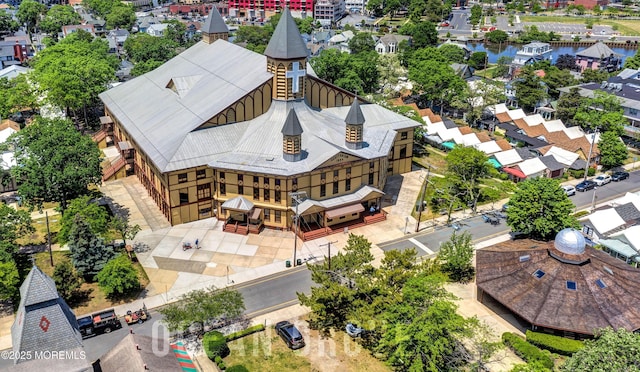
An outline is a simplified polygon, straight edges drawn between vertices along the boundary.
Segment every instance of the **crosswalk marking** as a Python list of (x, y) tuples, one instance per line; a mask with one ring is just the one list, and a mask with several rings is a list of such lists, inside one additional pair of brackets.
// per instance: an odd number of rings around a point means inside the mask
[(435, 253), (426, 246), (414, 238), (409, 238), (408, 240), (415, 245), (426, 252), (426, 253), (430, 255)]

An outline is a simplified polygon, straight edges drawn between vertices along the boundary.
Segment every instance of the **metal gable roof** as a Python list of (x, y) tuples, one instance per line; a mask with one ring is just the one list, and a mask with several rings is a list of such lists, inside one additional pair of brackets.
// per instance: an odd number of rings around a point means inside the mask
[[(155, 70), (120, 85), (100, 94), (101, 98), (108, 109), (162, 172), (172, 168), (171, 161), (187, 135), (208, 120), (271, 78), (272, 74), (266, 71), (266, 57), (223, 40), (218, 40), (211, 44), (200, 42), (164, 64)], [(171, 79), (191, 77), (201, 75), (200, 79), (190, 84), (189, 89), (178, 94), (167, 87)]]

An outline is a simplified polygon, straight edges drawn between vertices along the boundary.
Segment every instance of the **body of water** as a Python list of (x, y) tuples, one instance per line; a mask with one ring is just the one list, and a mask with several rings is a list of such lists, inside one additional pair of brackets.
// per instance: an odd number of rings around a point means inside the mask
[[(469, 47), (472, 52), (487, 52), (489, 63), (496, 63), (499, 57), (506, 56), (510, 58), (514, 57), (521, 46), (512, 44), (500, 47), (498, 46), (492, 45), (488, 47), (481, 43), (475, 44), (467, 43), (467, 47)], [(574, 55), (579, 51), (586, 49), (586, 47), (570, 47), (566, 46), (556, 47), (552, 47), (552, 61), (557, 61), (558, 56), (566, 54)], [(612, 48), (612, 50), (622, 56), (623, 60), (630, 56), (634, 56), (638, 50), (621, 48)]]

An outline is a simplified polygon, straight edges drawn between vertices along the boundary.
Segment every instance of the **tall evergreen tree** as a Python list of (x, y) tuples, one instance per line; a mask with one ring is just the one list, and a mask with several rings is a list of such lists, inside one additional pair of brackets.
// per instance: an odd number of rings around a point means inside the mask
[(106, 264), (110, 260), (115, 256), (114, 247), (106, 246), (101, 238), (95, 235), (92, 231), (90, 226), (81, 215), (77, 214), (74, 220), (74, 223), (69, 234), (69, 246), (71, 253), (73, 264), (78, 271), (85, 279), (93, 281), (95, 277)]

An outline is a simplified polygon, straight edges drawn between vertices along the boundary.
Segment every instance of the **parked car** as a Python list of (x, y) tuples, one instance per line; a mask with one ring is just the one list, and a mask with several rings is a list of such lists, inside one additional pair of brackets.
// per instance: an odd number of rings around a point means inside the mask
[(615, 182), (621, 181), (626, 179), (629, 178), (629, 173), (627, 172), (621, 171), (617, 171), (616, 173), (615, 171), (611, 177), (611, 180)]
[(586, 180), (581, 182), (575, 186), (576, 191), (584, 192), (595, 188), (597, 185), (594, 181), (588, 180)]
[(602, 186), (607, 184), (611, 182), (612, 179), (610, 175), (605, 174), (601, 174), (594, 178), (593, 180), (597, 185), (598, 186)]
[(570, 185), (563, 185), (561, 187), (566, 194), (567, 196), (571, 196), (575, 195), (576, 191), (576, 189), (574, 186)]
[(299, 331), (294, 325), (287, 321), (281, 321), (276, 324), (275, 328), (280, 337), (284, 340), (288, 347), (294, 350), (304, 347), (305, 343), (303, 337)]

